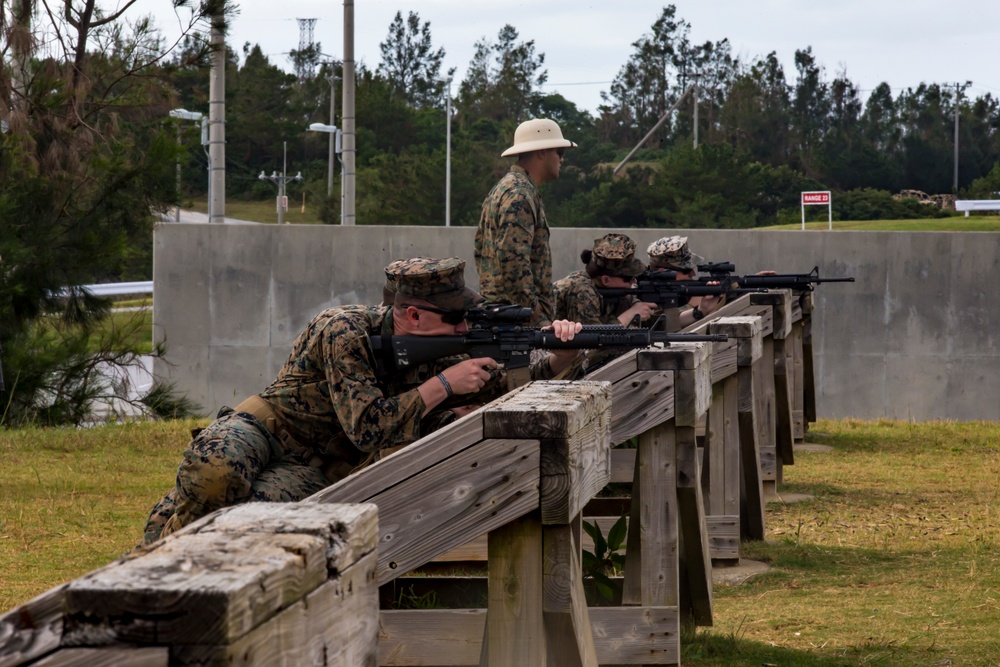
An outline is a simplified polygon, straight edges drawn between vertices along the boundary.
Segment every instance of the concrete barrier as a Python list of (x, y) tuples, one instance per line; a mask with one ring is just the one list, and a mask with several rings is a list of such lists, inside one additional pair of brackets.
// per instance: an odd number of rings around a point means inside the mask
[[(884, 232), (623, 229), (641, 248), (665, 234), (688, 234), (693, 250), (713, 261), (732, 260), (741, 274), (767, 268), (803, 273), (818, 265), (823, 275), (855, 275), (857, 283), (822, 285), (816, 290), (813, 332), (817, 403), (822, 417), (985, 420), (1000, 419), (1000, 407), (994, 397), (1000, 390), (1000, 293), (986, 281), (1000, 269), (997, 234), (972, 232)], [(154, 274), (154, 340), (167, 343), (167, 356), (153, 365), (156, 376), (174, 382), (209, 414), (268, 386), (286, 359), (293, 339), (316, 312), (330, 306), (380, 301), (383, 266), (393, 259), (418, 255), (463, 257), (468, 261), (467, 278), (472, 285), (479, 281), (472, 261), (474, 228), (283, 225), (229, 225), (161, 224), (155, 235)], [(554, 278), (566, 275), (580, 266), (579, 251), (610, 230), (592, 228), (552, 229)]]

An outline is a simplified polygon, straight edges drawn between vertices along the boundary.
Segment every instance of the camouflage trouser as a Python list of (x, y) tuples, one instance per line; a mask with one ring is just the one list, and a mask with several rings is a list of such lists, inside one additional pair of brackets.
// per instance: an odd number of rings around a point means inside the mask
[(301, 500), (329, 485), (320, 468), (311, 467), (292, 456), (284, 455), (280, 441), (251, 415), (224, 407), (216, 419), (191, 441), (177, 473), (176, 484), (153, 508), (145, 526), (143, 542), (148, 544), (179, 529), (220, 508), (250, 501), (292, 502)]

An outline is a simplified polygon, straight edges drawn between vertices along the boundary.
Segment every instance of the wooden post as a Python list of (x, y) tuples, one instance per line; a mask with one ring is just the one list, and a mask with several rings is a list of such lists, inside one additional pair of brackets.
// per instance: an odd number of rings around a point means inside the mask
[(807, 432), (809, 423), (817, 420), (814, 362), (813, 355), (812, 321), (813, 299), (813, 292), (807, 292), (800, 296), (802, 332), (802, 343), (803, 381), (802, 393), (803, 397), (803, 433)]
[(580, 514), (584, 505), (610, 480), (609, 440), (611, 397), (610, 384), (602, 382), (535, 382), (494, 402), (483, 414), (483, 437), (538, 438), (541, 442), (539, 511), (489, 532), (489, 554), (488, 609), (480, 660), (481, 667), (519, 667), (523, 665), (544, 665), (551, 656), (565, 656), (565, 661), (548, 663), (597, 667), (596, 651), (582, 584), (579, 531)]
[(773, 315), (772, 354), (774, 393), (774, 417), (775, 469), (775, 481), (780, 483), (782, 479), (782, 467), (794, 463), (795, 459), (792, 447), (795, 438), (792, 426), (792, 368), (788, 363), (790, 351), (786, 351), (786, 344), (792, 332), (792, 294), (790, 290), (775, 290), (762, 294), (750, 294), (750, 303), (771, 306)]
[(734, 317), (717, 320), (709, 328), (709, 333), (724, 333), (737, 340), (737, 380), (739, 436), (743, 477), (742, 481), (741, 526), (742, 539), (764, 540), (765, 521), (764, 516), (764, 498), (760, 450), (758, 442), (757, 411), (758, 404), (754, 397), (755, 389), (754, 376), (761, 374), (761, 361), (763, 357), (763, 344), (761, 319), (757, 317)]
[(701, 485), (701, 475), (695, 431), (698, 420), (707, 410), (711, 402), (711, 345), (706, 343), (677, 343), (663, 350), (640, 351), (637, 356), (638, 370), (671, 370), (675, 373), (674, 405), (677, 516), (682, 548), (681, 552), (687, 576), (682, 583), (690, 592), (690, 607), (689, 611), (697, 624), (712, 625), (712, 585), (711, 562)]

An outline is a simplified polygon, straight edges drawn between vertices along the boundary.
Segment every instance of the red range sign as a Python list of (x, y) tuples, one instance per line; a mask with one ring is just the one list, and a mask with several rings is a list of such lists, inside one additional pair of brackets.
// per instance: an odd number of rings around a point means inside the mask
[(825, 205), (830, 204), (831, 199), (831, 195), (830, 191), (814, 191), (810, 192), (801, 192), (801, 203), (804, 205)]

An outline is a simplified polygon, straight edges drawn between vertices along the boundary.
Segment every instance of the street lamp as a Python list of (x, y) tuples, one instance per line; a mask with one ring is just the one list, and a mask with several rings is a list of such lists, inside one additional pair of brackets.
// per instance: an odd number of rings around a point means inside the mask
[(284, 212), (287, 208), (287, 197), (285, 193), (285, 187), (288, 181), (299, 181), (303, 180), (300, 171), (293, 177), (287, 177), (287, 142), (283, 142), (284, 154), (284, 161), (283, 170), (280, 174), (273, 172), (269, 177), (262, 171), (258, 178), (263, 181), (270, 181), (278, 185), (277, 209), (278, 221), (279, 225), (284, 223)]
[(451, 150), (451, 97), (450, 93), (452, 81), (452, 77), (440, 77), (440, 80), (446, 84), (446, 207), (445, 214), (446, 226), (450, 226), (450, 202), (451, 180), (451, 160), (450, 156)]
[[(169, 111), (169, 117), (179, 120), (184, 120), (198, 122), (203, 122), (203, 114), (199, 112), (195, 112), (180, 108)], [(181, 171), (180, 156), (178, 155), (176, 163), (176, 174), (177, 204), (175, 210), (175, 222), (179, 222), (180, 218), (181, 182)], [(177, 123), (177, 140), (178, 146), (182, 145), (181, 123)], [(209, 196), (209, 204), (211, 199)]]
[[(330, 150), (328, 172), (328, 197), (332, 193), (332, 189), (335, 155), (340, 155), (342, 151), (342, 130), (332, 124), (316, 123), (311, 123), (307, 129), (310, 131), (329, 133), (330, 137)], [(341, 186), (341, 224), (344, 224), (344, 209), (343, 205), (344, 191), (344, 182), (342, 177)]]

